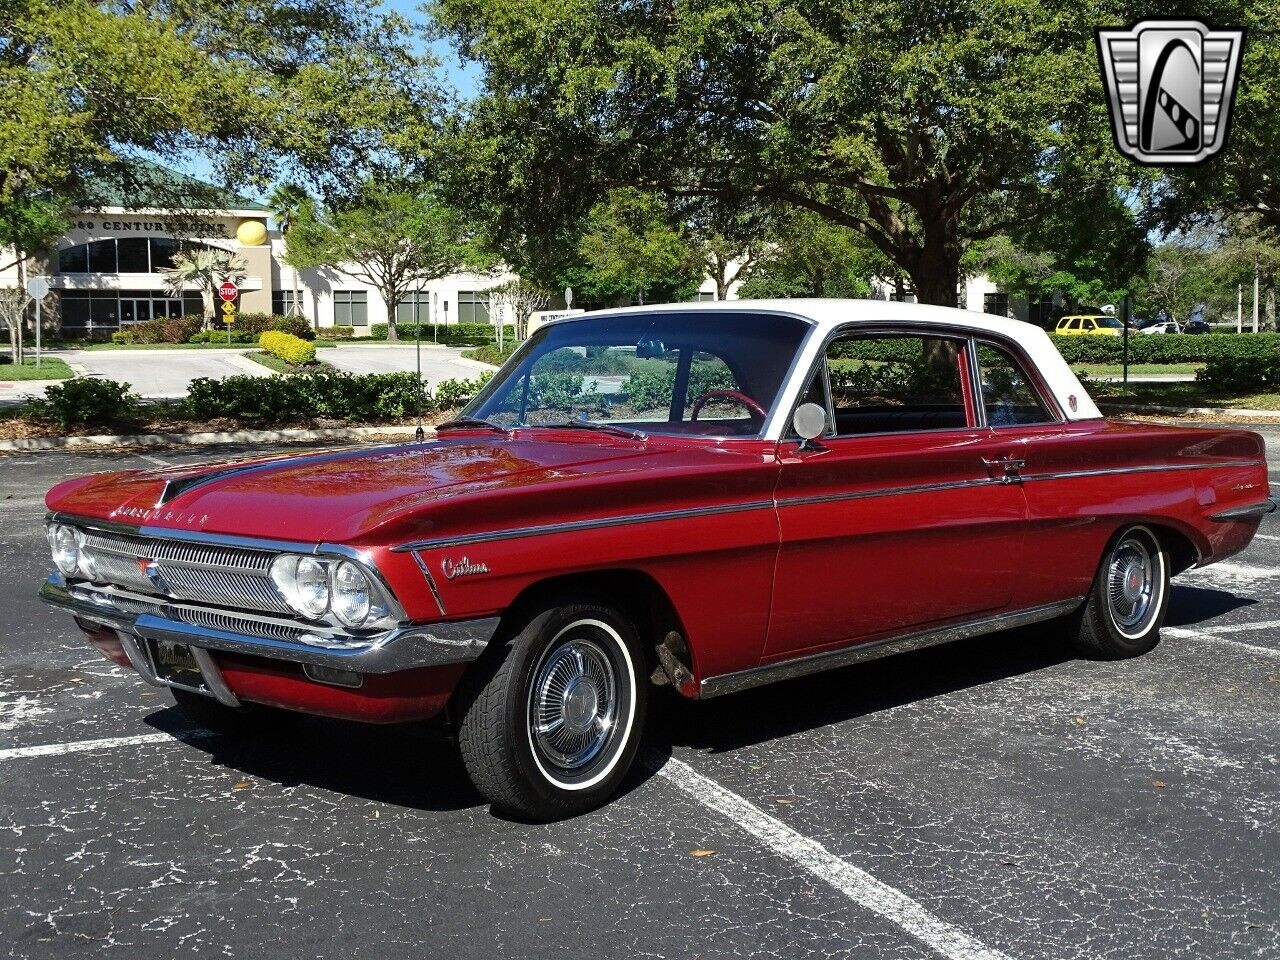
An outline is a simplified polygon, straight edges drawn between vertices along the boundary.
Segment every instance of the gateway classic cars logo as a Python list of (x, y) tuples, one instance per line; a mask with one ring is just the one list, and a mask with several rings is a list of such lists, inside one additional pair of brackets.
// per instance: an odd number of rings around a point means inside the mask
[(1127, 29), (1097, 29), (1096, 35), (1103, 82), (1107, 92), (1115, 142), (1119, 150), (1139, 163), (1158, 166), (1195, 165), (1214, 157), (1225, 145), (1244, 42), (1243, 29), (1211, 29), (1197, 20), (1144, 20)]

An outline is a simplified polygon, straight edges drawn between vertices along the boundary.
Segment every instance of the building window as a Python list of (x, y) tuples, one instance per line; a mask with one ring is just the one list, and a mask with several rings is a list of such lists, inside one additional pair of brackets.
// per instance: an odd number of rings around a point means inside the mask
[(172, 238), (151, 238), (149, 242), (150, 248), (150, 266), (151, 272), (160, 272), (162, 268), (172, 267), (173, 259), (179, 248), (178, 241)]
[(301, 314), (300, 302), (297, 309), (295, 309), (293, 290), (278, 290), (272, 292), (272, 313), (278, 315)]
[(59, 273), (65, 274), (70, 273), (84, 273), (88, 271), (88, 247), (82, 244), (65, 248), (59, 251), (58, 258), (58, 265)]
[(983, 312), (989, 314), (1004, 317), (1009, 316), (1009, 298), (1007, 293), (1001, 292), (992, 292), (984, 294), (983, 301)]
[(113, 238), (91, 242), (88, 246), (89, 273), (117, 273), (116, 242)]
[(716, 300), (716, 296), (714, 291), (698, 291), (691, 300), (694, 302), (712, 302)]
[(462, 323), (478, 323), (487, 324), (491, 323), (489, 295), (487, 291), (458, 291), (457, 322)]
[(411, 325), (416, 324), (425, 325), (430, 323), (429, 292), (420, 290), (408, 292), (398, 305), (396, 315), (397, 324)]
[(148, 238), (121, 238), (116, 241), (117, 249), (118, 273), (145, 273), (150, 272)]
[(343, 291), (334, 291), (334, 326), (368, 326), (368, 320), (367, 291)]

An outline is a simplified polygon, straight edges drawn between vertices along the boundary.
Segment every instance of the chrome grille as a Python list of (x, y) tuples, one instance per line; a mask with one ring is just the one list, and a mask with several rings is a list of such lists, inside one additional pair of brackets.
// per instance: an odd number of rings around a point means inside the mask
[[(217, 545), (149, 538), (135, 535), (95, 530), (85, 530), (84, 551), (96, 562), (99, 574), (98, 581), (149, 594), (221, 606), (290, 614), (289, 606), (277, 595), (268, 574), (273, 552)], [(138, 559), (147, 559), (153, 562), (163, 589), (140, 569)]]

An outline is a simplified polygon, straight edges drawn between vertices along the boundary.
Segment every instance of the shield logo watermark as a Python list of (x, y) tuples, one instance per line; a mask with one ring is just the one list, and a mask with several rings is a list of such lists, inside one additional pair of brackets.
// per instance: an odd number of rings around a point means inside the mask
[(1127, 29), (1098, 28), (1096, 35), (1103, 82), (1107, 92), (1115, 142), (1120, 151), (1140, 163), (1157, 166), (1184, 166), (1202, 163), (1220, 152), (1225, 145), (1244, 42), (1244, 29), (1212, 29), (1196, 20), (1144, 20)]

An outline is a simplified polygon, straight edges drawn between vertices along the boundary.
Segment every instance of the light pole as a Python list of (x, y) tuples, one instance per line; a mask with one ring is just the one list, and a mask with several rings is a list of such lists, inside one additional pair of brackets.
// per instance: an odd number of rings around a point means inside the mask
[(433, 293), (433, 302), (431, 314), (433, 329), (433, 342), (438, 343), (438, 336), (439, 298), (439, 293), (437, 291)]

